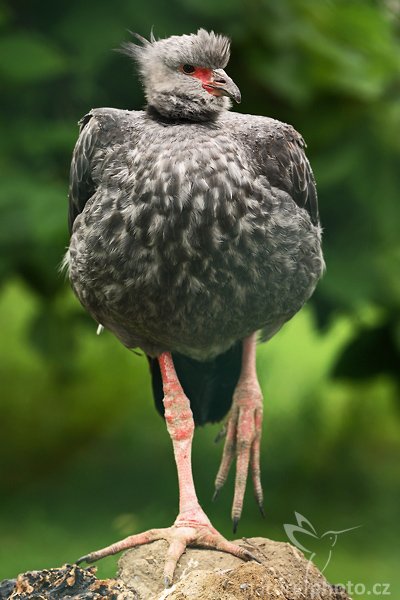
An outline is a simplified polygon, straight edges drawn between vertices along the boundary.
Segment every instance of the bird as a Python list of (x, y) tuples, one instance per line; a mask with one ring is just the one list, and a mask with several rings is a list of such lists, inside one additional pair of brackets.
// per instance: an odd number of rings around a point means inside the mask
[(284, 524), (284, 529), (288, 537), (292, 543), (303, 552), (310, 555), (309, 561), (313, 562), (318, 554), (318, 558), (322, 557), (321, 561), (323, 565), (320, 569), (322, 574), (325, 571), (332, 557), (332, 549), (336, 544), (339, 535), (346, 532), (353, 531), (361, 526), (355, 526), (341, 530), (330, 530), (323, 533), (319, 534), (315, 528), (308, 519), (296, 511), (295, 513), (297, 524)]
[(197, 500), (191, 465), (191, 449), (195, 426), (227, 418), (222, 459), (215, 480), (215, 497), (225, 483), (232, 463), (236, 465), (235, 488), (231, 514), (235, 532), (241, 515), (247, 478), (250, 469), (256, 501), (263, 513), (263, 493), (260, 474), (260, 451), (263, 397), (256, 370), (256, 344), (270, 339), (310, 298), (324, 270), (316, 186), (302, 136), (290, 125), (265, 116), (243, 114), (231, 111), (232, 102), (241, 103), (241, 91), (226, 71), (231, 45), (229, 37), (200, 28), (196, 33), (148, 39), (134, 33), (134, 40), (124, 43), (121, 50), (136, 62), (146, 99), (144, 110), (93, 108), (80, 121), (80, 131), (71, 162), (68, 219), (71, 238), (64, 261), (74, 293), (93, 319), (131, 350), (139, 349), (148, 357), (154, 400), (171, 437), (179, 484), (179, 513), (172, 526), (136, 534), (81, 557), (78, 562), (91, 562), (120, 551), (160, 539), (168, 540), (164, 574), (165, 586), (171, 586), (178, 561), (188, 546), (205, 547), (227, 552), (246, 560), (256, 559), (252, 553), (222, 536), (214, 527)]

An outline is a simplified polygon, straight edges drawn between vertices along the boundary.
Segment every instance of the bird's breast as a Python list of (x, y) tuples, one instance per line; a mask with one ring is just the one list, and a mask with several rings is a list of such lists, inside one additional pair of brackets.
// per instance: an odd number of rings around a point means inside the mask
[[(103, 197), (110, 216), (118, 215), (124, 230), (134, 245), (161, 251), (166, 259), (178, 263), (187, 258), (218, 250), (226, 243), (231, 242), (253, 227), (252, 221), (260, 209), (253, 177), (246, 158), (236, 145), (221, 134), (221, 137), (202, 136), (198, 139), (183, 138), (167, 144), (140, 143), (115, 157), (114, 164), (106, 164), (103, 179)], [(105, 212), (105, 234), (107, 235), (107, 212)]]
[(295, 312), (309, 296), (320, 274), (321, 262), (318, 231), (285, 193), (272, 188), (263, 177), (254, 175), (243, 148), (223, 133), (206, 133), (196, 137), (183, 136), (180, 129), (178, 141), (170, 132), (167, 140), (160, 136), (149, 136), (133, 146), (128, 143), (114, 151), (107, 150), (96, 174), (98, 185), (96, 196), (78, 219), (71, 243), (71, 280), (82, 302), (98, 320), (116, 332), (126, 345), (143, 345), (143, 339), (153, 340), (156, 348), (173, 347), (190, 354), (190, 344), (195, 344), (197, 357), (211, 345), (216, 352), (240, 338), (270, 322), (272, 328)]

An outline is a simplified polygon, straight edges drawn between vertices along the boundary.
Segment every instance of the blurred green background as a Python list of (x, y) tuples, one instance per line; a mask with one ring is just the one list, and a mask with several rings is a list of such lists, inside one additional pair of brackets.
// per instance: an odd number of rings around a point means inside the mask
[[(267, 518), (261, 521), (249, 485), (239, 535), (261, 535), (287, 541), (282, 524), (295, 522), (294, 511), (306, 516), (320, 532), (363, 526), (339, 537), (325, 574), (331, 582), (360, 584), (354, 598), (375, 597), (377, 583), (387, 583), (392, 597), (399, 597), (400, 388), (400, 218), (400, 4), (398, 0), (129, 0), (66, 0), (33, 2), (26, 0), (0, 2), (1, 165), (0, 272), (0, 466), (0, 580), (28, 569), (56, 566), (145, 527), (169, 525), (177, 512), (177, 484), (170, 442), (163, 423), (153, 408), (145, 359), (125, 350), (110, 334), (95, 335), (96, 325), (87, 317), (57, 269), (68, 241), (66, 223), (68, 170), (79, 118), (92, 107), (105, 106), (140, 109), (145, 101), (131, 61), (111, 51), (129, 38), (127, 28), (148, 36), (152, 26), (157, 37), (196, 31), (200, 26), (232, 36), (232, 58), (228, 71), (243, 92), (240, 111), (268, 115), (293, 124), (305, 137), (318, 184), (327, 272), (310, 304), (269, 343), (259, 348), (258, 368), (265, 395), (265, 417), (262, 459)], [(194, 447), (194, 471), (200, 499), (214, 524), (231, 537), (230, 510), (233, 486), (232, 477), (215, 504), (210, 502), (222, 448), (212, 443), (219, 426), (209, 426), (196, 432)], [(100, 576), (115, 574), (115, 557), (99, 562)], [(326, 557), (322, 545), (315, 560), (322, 567)]]

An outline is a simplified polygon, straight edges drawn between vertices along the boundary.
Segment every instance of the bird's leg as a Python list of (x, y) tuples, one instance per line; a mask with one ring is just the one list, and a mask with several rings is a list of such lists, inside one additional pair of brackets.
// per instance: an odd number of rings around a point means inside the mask
[(146, 532), (130, 536), (105, 548), (82, 557), (78, 562), (93, 562), (108, 555), (115, 554), (123, 550), (164, 538), (169, 544), (164, 570), (164, 580), (167, 585), (171, 585), (177, 563), (187, 546), (205, 547), (230, 553), (245, 560), (256, 559), (251, 553), (242, 547), (228, 541), (214, 528), (198, 502), (193, 480), (191, 462), (191, 449), (194, 430), (194, 423), (190, 403), (183, 390), (176, 374), (171, 354), (166, 352), (158, 357), (163, 382), (165, 417), (168, 431), (172, 440), (178, 475), (179, 489), (179, 513), (172, 527), (160, 529), (153, 529)]
[(211, 524), (203, 512), (198, 502), (193, 479), (191, 461), (191, 452), (194, 429), (194, 423), (190, 403), (181, 386), (174, 367), (172, 357), (169, 353), (165, 353), (160, 356), (159, 361), (163, 384), (164, 397), (163, 402), (165, 410), (164, 415), (166, 421), (167, 429), (172, 441), (179, 483), (179, 513), (176, 524), (189, 525), (193, 519), (197, 523), (202, 520), (207, 525)]
[(256, 372), (256, 333), (254, 333), (243, 340), (242, 361), (241, 374), (234, 393), (232, 405), (227, 424), (225, 443), (220, 467), (216, 477), (214, 499), (226, 481), (231, 464), (236, 454), (236, 469), (235, 490), (232, 511), (233, 528), (235, 533), (241, 514), (249, 466), (250, 463), (252, 474), (255, 496), (261, 512), (263, 515), (263, 494), (260, 476), (260, 447), (263, 407), (263, 398)]

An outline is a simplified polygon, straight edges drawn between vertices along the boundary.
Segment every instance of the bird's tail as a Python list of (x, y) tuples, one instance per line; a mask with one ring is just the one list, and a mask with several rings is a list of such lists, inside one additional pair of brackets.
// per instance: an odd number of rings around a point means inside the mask
[[(190, 401), (194, 419), (196, 425), (202, 425), (208, 422), (220, 421), (230, 409), (233, 393), (240, 374), (242, 350), (242, 343), (238, 342), (228, 350), (209, 361), (201, 362), (178, 353), (173, 353), (172, 356), (177, 374), (183, 388)], [(149, 357), (152, 380), (153, 395), (157, 409), (162, 416), (164, 416), (162, 380), (158, 360)]]

